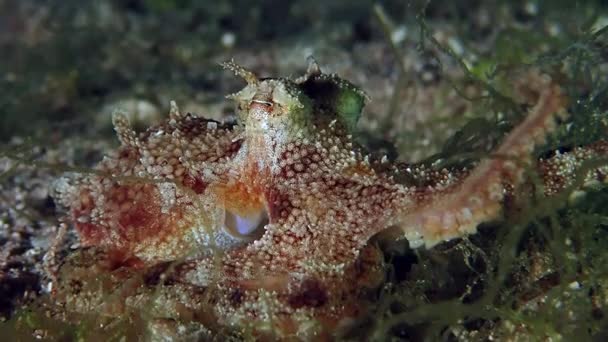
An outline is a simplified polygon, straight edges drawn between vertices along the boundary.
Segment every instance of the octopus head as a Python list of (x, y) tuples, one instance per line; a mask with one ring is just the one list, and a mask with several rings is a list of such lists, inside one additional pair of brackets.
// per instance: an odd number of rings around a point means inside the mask
[(227, 96), (236, 102), (239, 123), (244, 126), (248, 136), (256, 136), (260, 135), (277, 137), (285, 135), (286, 139), (290, 135), (306, 132), (310, 128), (313, 106), (310, 98), (306, 96), (295, 82), (281, 78), (271, 78), (261, 79), (252, 73), (229, 61), (223, 65), (248, 81), (247, 85), (237, 93)]
[(262, 134), (266, 135), (287, 132), (287, 136), (295, 134), (306, 134), (312, 126), (318, 124), (325, 125), (335, 120), (350, 132), (354, 131), (367, 97), (363, 91), (349, 82), (333, 74), (323, 74), (314, 59), (309, 58), (309, 65), (306, 74), (294, 80), (283, 78), (258, 78), (255, 74), (232, 62), (226, 62), (222, 65), (244, 79), (248, 83), (241, 91), (227, 96), (236, 102), (239, 120), (249, 134), (253, 135)]

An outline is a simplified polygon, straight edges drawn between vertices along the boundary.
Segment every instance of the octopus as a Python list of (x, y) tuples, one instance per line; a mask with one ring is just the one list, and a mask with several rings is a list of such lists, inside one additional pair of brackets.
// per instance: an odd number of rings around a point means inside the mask
[[(383, 254), (370, 240), (379, 233), (410, 241), (409, 246), (430, 248), (442, 242), (475, 233), (480, 223), (500, 218), (508, 198), (525, 194), (526, 172), (537, 169), (545, 194), (550, 197), (574, 183), (574, 175), (584, 161), (608, 155), (608, 143), (603, 141), (539, 160), (532, 153), (567, 113), (567, 100), (556, 81), (537, 71), (528, 72), (514, 81), (514, 98), (527, 114), (492, 153), (467, 169), (436, 169), (425, 165), (396, 162), (369, 153), (351, 136), (368, 98), (360, 88), (334, 74), (324, 74), (313, 59), (304, 75), (297, 78), (261, 78), (231, 61), (223, 65), (247, 82), (245, 88), (227, 97), (236, 103), (237, 122), (223, 123), (181, 112), (173, 101), (167, 121), (136, 134), (125, 115), (117, 112), (112, 119), (121, 146), (103, 159), (91, 173), (67, 175), (58, 182), (56, 198), (77, 233), (80, 247), (70, 253), (58, 271), (52, 299), (70, 313), (107, 317), (139, 317), (148, 335), (211, 339), (226, 335), (265, 340), (292, 340), (331, 339), (338, 330), (346, 328), (367, 310), (361, 299), (383, 282)], [(605, 181), (606, 168), (598, 167), (587, 174), (587, 181)]]

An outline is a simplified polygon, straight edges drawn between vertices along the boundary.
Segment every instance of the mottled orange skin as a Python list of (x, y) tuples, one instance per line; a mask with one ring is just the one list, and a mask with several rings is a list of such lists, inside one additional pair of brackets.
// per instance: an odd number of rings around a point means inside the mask
[(264, 194), (264, 188), (261, 181), (265, 178), (265, 174), (255, 169), (249, 169), (244, 174), (241, 179), (234, 184), (223, 186), (218, 186), (214, 191), (222, 194), (225, 201), (224, 205), (227, 210), (239, 215), (247, 216), (264, 209), (265, 205)]
[[(378, 233), (397, 226), (414, 245), (428, 246), (474, 232), (478, 223), (499, 217), (505, 193), (523, 183), (522, 171), (532, 163), (530, 153), (554, 127), (553, 117), (564, 110), (565, 102), (558, 87), (545, 77), (533, 73), (522, 82), (536, 94), (528, 116), (505, 140), (497, 150), (498, 158), (482, 160), (476, 168), (466, 171), (428, 170), (421, 166), (404, 167), (381, 161), (370, 161), (365, 152), (357, 148), (340, 116), (325, 102), (317, 106), (315, 94), (300, 89), (315, 89), (316, 82), (333, 85), (336, 92), (346, 91), (363, 96), (353, 85), (332, 75), (324, 75), (314, 63), (305, 76), (295, 81), (280, 79), (263, 80), (233, 64), (227, 66), (248, 81), (248, 87), (231, 97), (238, 102), (240, 125), (227, 125), (182, 114), (174, 106), (167, 121), (139, 135), (132, 131), (123, 116), (116, 116), (114, 121), (122, 146), (116, 154), (100, 163), (97, 175), (83, 176), (65, 185), (59, 198), (68, 208), (83, 245), (94, 246), (106, 254), (104, 258), (128, 260), (128, 265), (137, 264), (145, 278), (167, 262), (176, 264), (165, 272), (171, 282), (161, 286), (161, 293), (170, 299), (166, 315), (179, 321), (186, 310), (190, 318), (214, 330), (227, 327), (238, 330), (250, 330), (258, 337), (311, 339), (328, 337), (350, 319), (358, 317), (364, 310), (359, 298), (382, 281), (382, 253), (368, 241)], [(224, 219), (227, 214), (248, 217), (263, 211), (269, 216), (260, 236), (250, 241), (225, 242)], [(61, 292), (75, 303), (70, 309), (78, 312), (101, 311), (102, 304), (72, 293), (67, 285)], [(422, 187), (404, 185), (394, 180), (401, 172), (421, 181)], [(595, 154), (578, 155), (582, 161), (607, 150), (595, 149)], [(124, 300), (144, 290), (140, 289), (118, 296)], [(551, 162), (543, 162), (544, 171), (550, 170)], [(170, 314), (172, 307), (180, 307), (179, 314)], [(556, 184), (553, 174), (544, 178)]]

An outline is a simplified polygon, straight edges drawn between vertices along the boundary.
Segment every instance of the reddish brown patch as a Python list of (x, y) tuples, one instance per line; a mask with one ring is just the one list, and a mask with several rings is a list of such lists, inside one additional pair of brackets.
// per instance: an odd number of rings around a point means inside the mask
[(288, 196), (279, 192), (278, 190), (268, 190), (266, 194), (268, 205), (269, 211), (268, 213), (270, 222), (273, 223), (277, 221), (282, 218), (285, 218), (290, 212), (293, 208)]
[(317, 308), (322, 306), (328, 302), (328, 296), (327, 292), (316, 279), (307, 279), (302, 282), (297, 292), (288, 299), (289, 305), (295, 309), (306, 307)]
[(608, 153), (608, 141), (606, 140), (601, 140), (591, 144), (591, 146), (590, 147), (595, 151), (601, 155), (607, 155)]
[[(110, 193), (109, 203), (119, 207), (116, 212), (106, 211), (106, 215), (110, 217), (115, 217), (117, 224), (115, 228), (120, 237), (127, 242), (136, 243), (158, 234), (165, 228), (166, 222), (166, 217), (161, 213), (159, 200), (158, 191), (154, 185), (145, 184), (147, 185), (121, 186), (114, 187)], [(136, 195), (132, 199), (129, 194), (129, 190)]]
[[(158, 190), (155, 184), (136, 184), (122, 185), (115, 183), (105, 188), (103, 194), (104, 201), (96, 204), (88, 190), (82, 190), (79, 202), (75, 204), (72, 210), (72, 215), (83, 246), (102, 246), (116, 255), (112, 258), (114, 262), (135, 267), (137, 262), (133, 263), (127, 260), (133, 256), (133, 250), (144, 242), (153, 239), (160, 243), (169, 238), (176, 238), (177, 222), (187, 219), (183, 215), (183, 208), (177, 206), (172, 208), (169, 213), (162, 213), (161, 208), (161, 202)], [(93, 215), (93, 209), (97, 209), (101, 216)], [(99, 204), (99, 208), (94, 207)]]
[[(103, 239), (106, 234), (104, 232), (104, 228), (94, 224), (90, 223), (84, 223), (76, 222), (75, 227), (78, 232), (80, 237), (81, 243), (84, 247), (96, 245), (100, 243)], [(73, 216), (77, 218), (82, 216), (83, 214), (75, 210)]]
[(143, 268), (144, 264), (142, 260), (136, 257), (127, 254), (125, 251), (121, 250), (114, 249), (107, 252), (107, 257), (104, 261), (108, 264), (104, 265), (107, 269), (111, 271), (116, 270), (120, 268)]
[(201, 178), (197, 177), (193, 177), (189, 175), (186, 175), (183, 180), (183, 185), (191, 189), (197, 194), (202, 194), (206, 189), (208, 185), (208, 184), (204, 182)]
[[(118, 229), (124, 233), (120, 235), (130, 240), (139, 240), (140, 237), (129, 232), (130, 229), (138, 227), (148, 230), (154, 226), (155, 226), (159, 219), (158, 215), (159, 213), (156, 207), (152, 205), (154, 203), (136, 203), (127, 211), (122, 211), (118, 216)], [(148, 229), (144, 228), (148, 226)]]
[(89, 221), (85, 222), (80, 222), (80, 218), (84, 218), (86, 220), (90, 220), (91, 212), (94, 207), (93, 199), (89, 192), (90, 191), (83, 190), (80, 195), (79, 200), (72, 209), (72, 215), (75, 227), (80, 236), (83, 246), (89, 246), (98, 244), (104, 237), (106, 235), (103, 228)]
[(368, 244), (362, 249), (358, 258), (352, 267), (353, 275), (356, 279), (355, 283), (357, 287), (374, 288), (380, 285), (384, 278), (384, 270), (382, 266), (383, 262), (383, 255), (379, 248), (372, 244)]
[(235, 155), (240, 149), (242, 145), (243, 141), (243, 139), (239, 139), (231, 143), (231, 144), (227, 152), (227, 155), (231, 157)]

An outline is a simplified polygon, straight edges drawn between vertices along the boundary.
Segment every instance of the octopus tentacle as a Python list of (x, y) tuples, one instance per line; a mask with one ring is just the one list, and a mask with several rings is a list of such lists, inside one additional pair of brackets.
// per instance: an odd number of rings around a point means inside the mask
[(96, 167), (97, 173), (67, 178), (59, 184), (57, 197), (70, 211), (83, 246), (100, 246), (112, 251), (118, 259), (138, 258), (144, 260), (170, 260), (196, 252), (195, 247), (212, 243), (208, 237), (223, 224), (223, 209), (210, 206), (218, 198), (208, 194), (209, 184), (220, 181), (226, 182), (226, 162), (240, 147), (239, 132), (231, 126), (195, 117), (190, 114), (182, 115), (173, 104), (169, 120), (138, 135), (130, 128), (128, 119), (124, 115), (116, 114), (113, 118), (117, 134), (122, 145), (117, 152), (107, 157)]
[(535, 147), (544, 142), (544, 137), (555, 129), (555, 116), (564, 113), (566, 102), (559, 87), (547, 76), (532, 72), (525, 80), (525, 90), (521, 94), (526, 96), (525, 100), (530, 101), (531, 94), (539, 94), (536, 103), (524, 120), (509, 134), (497, 149), (494, 157), (484, 159), (464, 180), (446, 188), (429, 189), (429, 193), (423, 193), (420, 200), (422, 204), (406, 210), (399, 223), (405, 233), (405, 237), (415, 245), (424, 244), (428, 248), (440, 242), (475, 232), (479, 223), (495, 219), (500, 215), (506, 186), (516, 187), (524, 181), (523, 174), (532, 162), (532, 153)]

